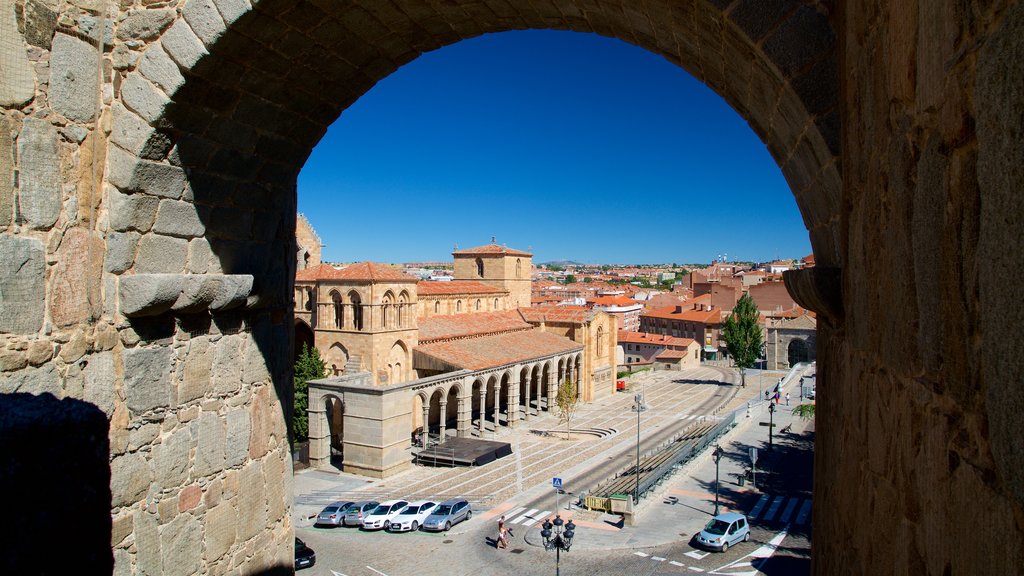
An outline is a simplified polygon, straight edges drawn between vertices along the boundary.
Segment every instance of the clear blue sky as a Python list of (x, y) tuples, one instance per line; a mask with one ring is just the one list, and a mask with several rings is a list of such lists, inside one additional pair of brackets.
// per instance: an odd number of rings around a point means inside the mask
[(742, 118), (717, 95), (679, 67), (643, 49), (592, 34), (533, 30), (486, 35), (427, 53), (384, 79), (341, 115), (311, 154), (298, 179), (298, 206), (324, 239), (324, 260), (400, 262), (449, 259), (454, 244), (466, 248), (496, 241), (518, 249), (532, 248), (535, 262), (568, 259), (590, 263), (708, 262), (721, 254), (750, 261), (809, 255), (809, 238), (788, 185), (765, 147)]

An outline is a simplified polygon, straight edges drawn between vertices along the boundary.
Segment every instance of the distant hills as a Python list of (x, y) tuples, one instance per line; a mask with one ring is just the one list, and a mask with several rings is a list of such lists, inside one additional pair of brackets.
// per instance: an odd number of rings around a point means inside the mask
[(557, 266), (566, 267), (571, 266), (575, 267), (580, 266), (585, 266), (586, 264), (574, 261), (568, 260), (561, 260), (557, 261), (552, 261), (540, 263), (540, 265), (545, 266)]

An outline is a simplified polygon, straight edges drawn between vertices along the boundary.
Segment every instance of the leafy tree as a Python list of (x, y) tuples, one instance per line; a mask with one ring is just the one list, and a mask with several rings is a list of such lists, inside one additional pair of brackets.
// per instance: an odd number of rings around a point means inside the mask
[(558, 411), (559, 419), (560, 423), (565, 423), (567, 427), (567, 439), (570, 439), (570, 434), (571, 430), (570, 423), (579, 405), (579, 397), (577, 393), (575, 384), (567, 377), (563, 383), (558, 388), (555, 400)]
[(792, 413), (796, 414), (805, 420), (809, 420), (814, 418), (815, 410), (815, 404), (803, 404), (796, 406), (792, 409)]
[(558, 272), (563, 271), (566, 269), (562, 266), (553, 264), (548, 264), (547, 267), (548, 270)]
[(302, 351), (294, 366), (294, 404), (293, 425), (296, 441), (305, 441), (308, 437), (308, 381), (326, 377), (326, 366), (315, 347), (311, 348), (304, 342)]
[(575, 275), (571, 274), (569, 274), (565, 276), (565, 284), (572, 284), (577, 282)]
[(725, 342), (729, 353), (735, 364), (741, 371), (742, 386), (745, 386), (745, 370), (755, 365), (759, 356), (762, 343), (762, 333), (759, 321), (759, 313), (753, 300), (749, 294), (744, 294), (739, 300), (722, 327), (721, 336)]

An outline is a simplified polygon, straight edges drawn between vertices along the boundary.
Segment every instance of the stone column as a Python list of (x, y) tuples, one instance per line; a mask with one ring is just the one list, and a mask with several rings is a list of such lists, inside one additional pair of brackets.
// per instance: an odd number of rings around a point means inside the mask
[(428, 399), (423, 406), (423, 422), (421, 438), (422, 438), (422, 448), (425, 449), (429, 446), (429, 416), (430, 400)]
[(466, 402), (467, 396), (463, 393), (457, 397), (457, 437), (465, 437), (469, 436), (469, 432), (471, 425), (471, 402)]
[(531, 418), (531, 410), (530, 405), (532, 394), (532, 379), (533, 373), (531, 368), (527, 374), (524, 388), (526, 392), (524, 406), (524, 420), (529, 421)]
[(446, 419), (447, 397), (442, 397), (440, 401), (440, 432), (439, 443), (442, 444), (445, 442), (446, 425)]
[(314, 469), (324, 467), (330, 464), (330, 432), (325, 405), (322, 396), (318, 393), (314, 393), (309, 399), (307, 410), (310, 466)]
[(547, 384), (547, 409), (550, 413), (555, 409), (554, 400), (557, 393), (557, 389), (559, 385), (558, 381), (551, 377), (551, 372), (549, 371), (549, 376)]
[(507, 395), (508, 417), (508, 426), (513, 429), (516, 428), (519, 420), (519, 388), (520, 382), (517, 380), (510, 380)]
[(500, 383), (496, 383), (495, 387), (494, 398), (493, 416), (494, 430), (494, 434), (497, 435), (498, 431), (499, 422), (500, 402)]
[(485, 403), (486, 399), (486, 384), (482, 384), (478, 395), (479, 401), (479, 413), (480, 417), (479, 422), (479, 437), (483, 438), (485, 429), (486, 409)]

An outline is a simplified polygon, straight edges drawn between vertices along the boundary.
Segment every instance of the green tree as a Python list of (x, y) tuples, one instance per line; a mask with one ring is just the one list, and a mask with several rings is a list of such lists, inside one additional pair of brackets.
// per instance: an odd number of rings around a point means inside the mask
[(565, 423), (567, 427), (567, 440), (570, 439), (571, 428), (570, 423), (579, 405), (579, 396), (576, 390), (575, 384), (567, 377), (563, 383), (558, 388), (555, 400), (558, 411), (559, 419), (560, 423)]
[(762, 344), (762, 333), (759, 321), (760, 315), (753, 300), (749, 294), (744, 294), (739, 300), (722, 327), (721, 337), (725, 342), (729, 353), (735, 364), (741, 371), (742, 386), (745, 386), (745, 370), (753, 366), (758, 360)]
[(293, 422), (294, 434), (297, 441), (305, 441), (308, 437), (308, 381), (326, 377), (326, 366), (315, 347), (311, 348), (304, 342), (302, 351), (294, 366), (294, 407)]
[(792, 409), (792, 413), (796, 414), (805, 420), (809, 420), (814, 418), (815, 410), (815, 404), (803, 404), (796, 406)]
[(565, 284), (571, 284), (576, 283), (576, 279), (575, 275), (571, 274), (569, 274), (565, 276)]

